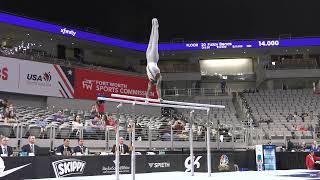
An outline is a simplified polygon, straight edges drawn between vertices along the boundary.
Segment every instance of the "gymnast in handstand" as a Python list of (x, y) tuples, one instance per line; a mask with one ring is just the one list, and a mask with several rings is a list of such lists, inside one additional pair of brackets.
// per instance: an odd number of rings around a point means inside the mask
[(152, 28), (149, 42), (148, 47), (146, 53), (147, 63), (146, 72), (147, 70), (147, 75), (149, 80), (148, 85), (146, 96), (148, 99), (152, 89), (152, 85), (156, 85), (156, 89), (159, 101), (160, 100), (162, 100), (161, 93), (161, 79), (162, 79), (161, 75), (160, 70), (157, 64), (159, 59), (158, 47), (159, 31), (158, 33), (159, 24), (157, 19), (153, 17), (152, 22)]

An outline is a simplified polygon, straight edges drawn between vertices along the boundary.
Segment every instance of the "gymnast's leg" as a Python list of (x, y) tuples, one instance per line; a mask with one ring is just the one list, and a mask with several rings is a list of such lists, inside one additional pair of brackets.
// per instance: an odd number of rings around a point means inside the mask
[(147, 50), (146, 55), (147, 59), (147, 63), (153, 62), (151, 63), (157, 63), (159, 59), (158, 48), (159, 33), (158, 29), (159, 25), (157, 19), (155, 18), (153, 19), (152, 20), (152, 28), (151, 33)]

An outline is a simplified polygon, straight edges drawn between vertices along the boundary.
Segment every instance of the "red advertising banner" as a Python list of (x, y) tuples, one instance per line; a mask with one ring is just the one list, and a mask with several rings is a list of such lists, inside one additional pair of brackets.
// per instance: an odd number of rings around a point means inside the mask
[[(111, 97), (111, 94), (117, 94), (135, 96), (141, 97), (145, 97), (148, 83), (148, 79), (143, 77), (131, 75), (127, 75), (118, 73), (112, 73), (97, 71), (81, 69), (75, 69), (75, 83), (74, 85), (75, 91), (74, 97), (80, 99), (96, 99), (98, 94), (102, 94), (107, 97)], [(150, 98), (157, 98), (154, 86), (151, 95), (150, 93)]]

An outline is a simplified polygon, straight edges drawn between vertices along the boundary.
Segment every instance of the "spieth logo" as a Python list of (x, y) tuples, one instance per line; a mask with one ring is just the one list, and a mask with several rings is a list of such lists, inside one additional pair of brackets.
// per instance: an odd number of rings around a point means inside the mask
[(90, 90), (92, 90), (93, 84), (93, 80), (87, 80), (87, 79), (83, 81), (82, 84), (83, 89)]
[(68, 34), (74, 36), (76, 35), (76, 32), (72, 30), (69, 30), (65, 28), (63, 28), (62, 30), (61, 28), (61, 33), (64, 34)]
[(169, 168), (170, 167), (170, 163), (168, 162), (163, 162), (161, 163), (148, 163), (150, 168)]
[(57, 179), (58, 178), (73, 175), (82, 174), (85, 168), (86, 162), (78, 159), (63, 159), (58, 161), (52, 162), (52, 165)]
[[(191, 156), (190, 156), (187, 158), (186, 159), (184, 163), (186, 169), (185, 172), (190, 172), (191, 170)], [(195, 160), (195, 156), (193, 157), (194, 161), (194, 165), (196, 165), (196, 168), (200, 168), (200, 164), (199, 160), (203, 157), (202, 156), (198, 156)]]
[(27, 74), (27, 78), (28, 80), (37, 81), (41, 81), (50, 82), (52, 78), (50, 72), (46, 72), (41, 75), (37, 74)]

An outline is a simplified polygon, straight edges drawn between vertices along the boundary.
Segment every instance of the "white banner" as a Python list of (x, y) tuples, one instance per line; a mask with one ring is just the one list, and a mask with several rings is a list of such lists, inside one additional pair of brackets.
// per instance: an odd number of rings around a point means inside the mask
[[(10, 78), (3, 82), (1, 79), (0, 83), (1, 87), (0, 90), (2, 91), (15, 92), (19, 93), (28, 94), (59, 97), (72, 98), (74, 97), (73, 82), (74, 70), (71, 68), (62, 67), (58, 65), (22, 60), (11, 58), (0, 57), (0, 65), (9, 69), (9, 75), (4, 74)], [(10, 72), (13, 68), (12, 73)]]
[(0, 57), (0, 91), (19, 92), (18, 90), (19, 80), (19, 63), (12, 58), (2, 57)]

